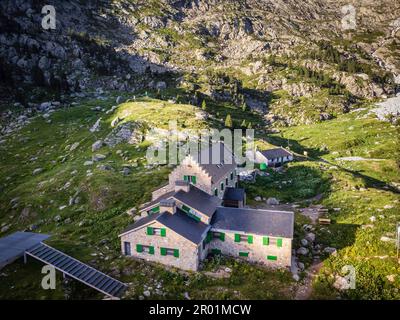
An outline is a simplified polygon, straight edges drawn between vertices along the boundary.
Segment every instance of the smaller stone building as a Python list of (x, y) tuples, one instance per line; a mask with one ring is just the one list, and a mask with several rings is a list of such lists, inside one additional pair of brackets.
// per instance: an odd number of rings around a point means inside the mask
[(283, 165), (284, 163), (289, 162), (293, 160), (293, 154), (289, 151), (283, 148), (273, 148), (275, 149), (271, 149), (260, 151), (256, 151), (255, 157), (255, 161), (260, 164), (260, 168), (271, 167), (278, 167)]

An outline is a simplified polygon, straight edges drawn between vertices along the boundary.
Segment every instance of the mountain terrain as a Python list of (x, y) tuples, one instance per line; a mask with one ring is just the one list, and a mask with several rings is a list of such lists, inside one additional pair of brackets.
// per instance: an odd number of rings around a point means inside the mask
[[(2, 0), (0, 8), (0, 237), (20, 229), (51, 234), (50, 244), (128, 283), (127, 299), (298, 299), (400, 299), (400, 270), (395, 247), (395, 228), (400, 216), (399, 132), (400, 48), (400, 4), (394, 1), (268, 0), (146, 0), (56, 1)], [(296, 160), (280, 172), (269, 171), (241, 184), (246, 188), (249, 205), (263, 208), (270, 197), (295, 210), (294, 269), (281, 271), (268, 270), (233, 258), (210, 256), (199, 273), (192, 274), (128, 259), (120, 255), (119, 232), (135, 219), (139, 205), (150, 200), (151, 192), (166, 182), (172, 166), (148, 164), (145, 156), (147, 148), (167, 135), (169, 120), (177, 120), (178, 129), (231, 128), (254, 129), (258, 148), (285, 146), (295, 152)], [(103, 298), (99, 294), (74, 282), (57, 279), (57, 290), (40, 290), (41, 264), (31, 261), (26, 265), (19, 261), (0, 270), (0, 298), (72, 299)], [(307, 214), (320, 206), (328, 207), (332, 225), (322, 226), (314, 223)], [(56, 8), (56, 29), (42, 29), (42, 7), (49, 4)], [(356, 269), (356, 289), (346, 289), (342, 267), (348, 265)], [(351, 4), (355, 11), (355, 29), (343, 30), (343, 18), (352, 12), (341, 8)], [(306, 285), (307, 296), (300, 294)]]

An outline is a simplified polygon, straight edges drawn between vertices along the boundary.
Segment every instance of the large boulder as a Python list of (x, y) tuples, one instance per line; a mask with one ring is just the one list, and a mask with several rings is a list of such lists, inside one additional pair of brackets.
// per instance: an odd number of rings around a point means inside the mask
[(104, 140), (104, 142), (107, 146), (112, 147), (120, 143), (125, 142), (132, 144), (136, 144), (142, 142), (144, 138), (144, 134), (147, 129), (147, 127), (144, 123), (132, 121), (133, 122), (127, 122), (120, 125), (113, 129), (107, 136)]
[(279, 200), (275, 198), (271, 197), (272, 198), (268, 198), (266, 202), (268, 206), (269, 205), (279, 205)]

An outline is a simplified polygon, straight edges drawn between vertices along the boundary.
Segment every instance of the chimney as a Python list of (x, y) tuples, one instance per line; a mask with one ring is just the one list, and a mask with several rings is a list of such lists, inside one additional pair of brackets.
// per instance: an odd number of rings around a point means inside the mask
[(190, 188), (190, 185), (188, 181), (180, 180), (179, 180), (175, 182), (175, 192), (182, 190), (185, 192), (189, 192)]
[(176, 212), (176, 204), (174, 199), (164, 199), (160, 201), (160, 211), (161, 213), (166, 212), (170, 212), (168, 213), (175, 214)]

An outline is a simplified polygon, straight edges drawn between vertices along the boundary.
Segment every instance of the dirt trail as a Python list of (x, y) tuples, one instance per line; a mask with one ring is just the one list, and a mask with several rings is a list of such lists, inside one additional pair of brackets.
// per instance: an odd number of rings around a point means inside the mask
[(306, 270), (307, 275), (300, 285), (297, 288), (296, 293), (294, 297), (295, 300), (307, 300), (310, 298), (312, 291), (312, 287), (313, 281), (322, 266), (322, 262), (321, 261), (317, 261), (312, 264), (310, 268)]

